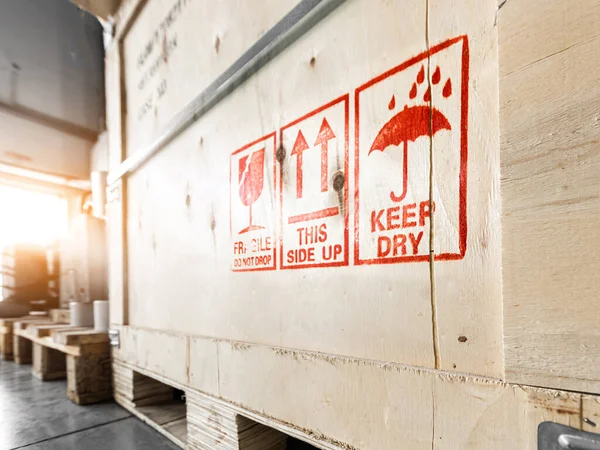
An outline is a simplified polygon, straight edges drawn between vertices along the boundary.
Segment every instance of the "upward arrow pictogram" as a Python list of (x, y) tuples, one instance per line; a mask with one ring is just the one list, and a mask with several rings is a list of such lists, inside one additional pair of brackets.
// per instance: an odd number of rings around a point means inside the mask
[(302, 198), (303, 192), (303, 152), (309, 148), (309, 147), (303, 135), (301, 130), (299, 130), (297, 137), (292, 150), (291, 155), (297, 155), (296, 178), (297, 198)]
[(328, 144), (330, 140), (336, 137), (325, 117), (322, 122), (321, 127), (314, 145), (316, 146), (321, 145), (321, 191), (325, 193), (328, 189)]

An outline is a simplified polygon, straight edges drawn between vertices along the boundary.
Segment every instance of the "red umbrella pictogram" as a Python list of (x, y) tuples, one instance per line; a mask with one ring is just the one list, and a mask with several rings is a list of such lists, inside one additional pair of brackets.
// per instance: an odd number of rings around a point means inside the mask
[(264, 159), (265, 149), (263, 148), (254, 152), (250, 155), (240, 158), (239, 163), (239, 195), (241, 200), (244, 205), (249, 207), (249, 226), (241, 230), (238, 234), (243, 234), (255, 230), (264, 229), (265, 227), (252, 224), (252, 206), (260, 196), (262, 192), (264, 183)]
[[(393, 116), (381, 129), (377, 135), (370, 149), (369, 154), (375, 151), (384, 151), (390, 145), (397, 146), (403, 143), (403, 190), (400, 196), (396, 195), (392, 190), (390, 194), (390, 199), (395, 202), (401, 202), (407, 194), (408, 178), (408, 141), (415, 142), (419, 137), (433, 135), (442, 130), (451, 130), (451, 125), (443, 113), (430, 105), (431, 95), (429, 87), (424, 96), (425, 105), (405, 106), (403, 110)], [(424, 71), (422, 67), (417, 77), (417, 82), (413, 84), (409, 96), (412, 100), (417, 95), (417, 83), (421, 84), (424, 79)], [(451, 83), (449, 78), (444, 88), (443, 96), (447, 98), (451, 95)], [(434, 75), (433, 84), (439, 83), (439, 66)], [(394, 96), (387, 107), (393, 110), (396, 104)]]

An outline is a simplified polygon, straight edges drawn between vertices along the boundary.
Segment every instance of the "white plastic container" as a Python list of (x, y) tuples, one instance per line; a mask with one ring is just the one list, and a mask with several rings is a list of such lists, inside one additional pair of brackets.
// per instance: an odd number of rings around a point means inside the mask
[(71, 326), (84, 327), (92, 327), (94, 324), (94, 312), (92, 303), (70, 302)]
[(93, 302), (93, 309), (94, 329), (98, 331), (107, 331), (109, 327), (109, 302), (106, 300), (97, 300)]

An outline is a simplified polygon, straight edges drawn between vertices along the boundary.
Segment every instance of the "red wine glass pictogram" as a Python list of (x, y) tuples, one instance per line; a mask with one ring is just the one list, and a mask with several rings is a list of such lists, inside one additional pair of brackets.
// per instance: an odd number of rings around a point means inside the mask
[(238, 234), (243, 234), (255, 230), (265, 229), (265, 226), (255, 225), (252, 222), (252, 206), (258, 199), (262, 192), (264, 184), (264, 161), (265, 149), (263, 148), (239, 159), (239, 193), (242, 203), (249, 208), (249, 225), (241, 230)]

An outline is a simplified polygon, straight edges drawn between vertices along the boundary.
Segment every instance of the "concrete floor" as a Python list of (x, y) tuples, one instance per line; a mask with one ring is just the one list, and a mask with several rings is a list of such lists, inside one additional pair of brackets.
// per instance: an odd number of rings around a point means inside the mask
[(18, 449), (35, 450), (154, 450), (162, 449), (175, 450), (179, 448), (154, 430), (114, 403), (106, 403), (88, 406), (78, 406), (69, 401), (66, 395), (66, 381), (41, 382), (31, 375), (31, 366), (19, 366), (11, 362), (0, 361), (0, 450), (14, 450)]

